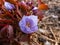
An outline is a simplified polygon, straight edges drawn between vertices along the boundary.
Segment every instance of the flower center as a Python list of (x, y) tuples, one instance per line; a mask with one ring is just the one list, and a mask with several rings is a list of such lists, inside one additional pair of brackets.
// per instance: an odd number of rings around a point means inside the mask
[(30, 27), (30, 23), (28, 22), (27, 21), (26, 26)]

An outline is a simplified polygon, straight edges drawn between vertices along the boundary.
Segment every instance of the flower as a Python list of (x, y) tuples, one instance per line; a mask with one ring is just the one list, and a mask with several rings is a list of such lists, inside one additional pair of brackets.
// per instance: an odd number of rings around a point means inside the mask
[(38, 21), (38, 17), (33, 15), (29, 15), (31, 16), (23, 16), (22, 20), (19, 22), (19, 26), (21, 29), (21, 31), (27, 34), (29, 34), (37, 31), (38, 29), (38, 25), (37, 27)]
[(34, 15), (36, 15), (37, 11), (38, 11), (38, 7), (34, 7), (32, 10)]
[(4, 5), (7, 10), (11, 10), (15, 8), (16, 7), (12, 4), (8, 2), (5, 2)]
[(32, 10), (34, 15), (37, 15), (39, 20), (42, 21), (43, 17), (44, 17), (44, 13), (40, 10), (39, 11), (38, 7), (34, 7)]
[(38, 7), (35, 7), (31, 10), (38, 10)]

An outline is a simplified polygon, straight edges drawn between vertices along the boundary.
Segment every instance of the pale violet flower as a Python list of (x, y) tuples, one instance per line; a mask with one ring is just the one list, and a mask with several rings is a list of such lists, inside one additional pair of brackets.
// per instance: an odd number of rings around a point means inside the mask
[(38, 29), (38, 25), (37, 27), (38, 23), (38, 17), (33, 15), (29, 15), (31, 16), (23, 16), (22, 20), (19, 22), (19, 26), (22, 32), (27, 33), (25, 34), (29, 34), (37, 31)]
[(38, 10), (38, 7), (35, 7), (31, 10)]
[(15, 8), (16, 7), (12, 4), (8, 2), (4, 2), (4, 5), (7, 10), (11, 10)]

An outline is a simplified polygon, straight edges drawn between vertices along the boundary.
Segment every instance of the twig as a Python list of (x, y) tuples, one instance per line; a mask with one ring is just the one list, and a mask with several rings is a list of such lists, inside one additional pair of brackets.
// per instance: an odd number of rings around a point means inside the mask
[(53, 32), (51, 27), (49, 27), (51, 32), (53, 35), (56, 41), (57, 41), (56, 37), (54, 33), (55, 32)]
[(22, 15), (21, 12), (18, 8), (18, 5), (16, 5), (16, 9), (17, 7), (16, 12), (22, 19)]
[(17, 41), (17, 39), (14, 39), (15, 42), (19, 44), (17, 45), (21, 45), (20, 42)]
[(55, 41), (55, 40), (48, 38), (48, 37), (41, 34), (35, 33), (44, 38), (45, 38), (45, 39), (55, 43), (57, 42), (58, 43), (60, 43), (60, 42)]
[(42, 19), (43, 21), (52, 16), (53, 15), (48, 15), (50, 16), (45, 17)]
[(55, 44), (56, 45), (58, 45), (57, 41)]
[(57, 40), (55, 35), (54, 32), (53, 32), (51, 27), (50, 26), (50, 30), (54, 37), (56, 42), (55, 41), (55, 45), (58, 45), (58, 40)]

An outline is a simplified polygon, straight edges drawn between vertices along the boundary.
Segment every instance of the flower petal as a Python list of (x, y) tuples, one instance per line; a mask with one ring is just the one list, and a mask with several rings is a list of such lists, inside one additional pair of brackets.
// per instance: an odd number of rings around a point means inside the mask
[(11, 10), (15, 8), (16, 7), (12, 4), (8, 2), (5, 2), (4, 5), (7, 10)]
[(38, 24), (38, 16), (30, 15), (32, 16), (27, 17), (32, 20), (33, 20), (34, 24), (34, 26)]

